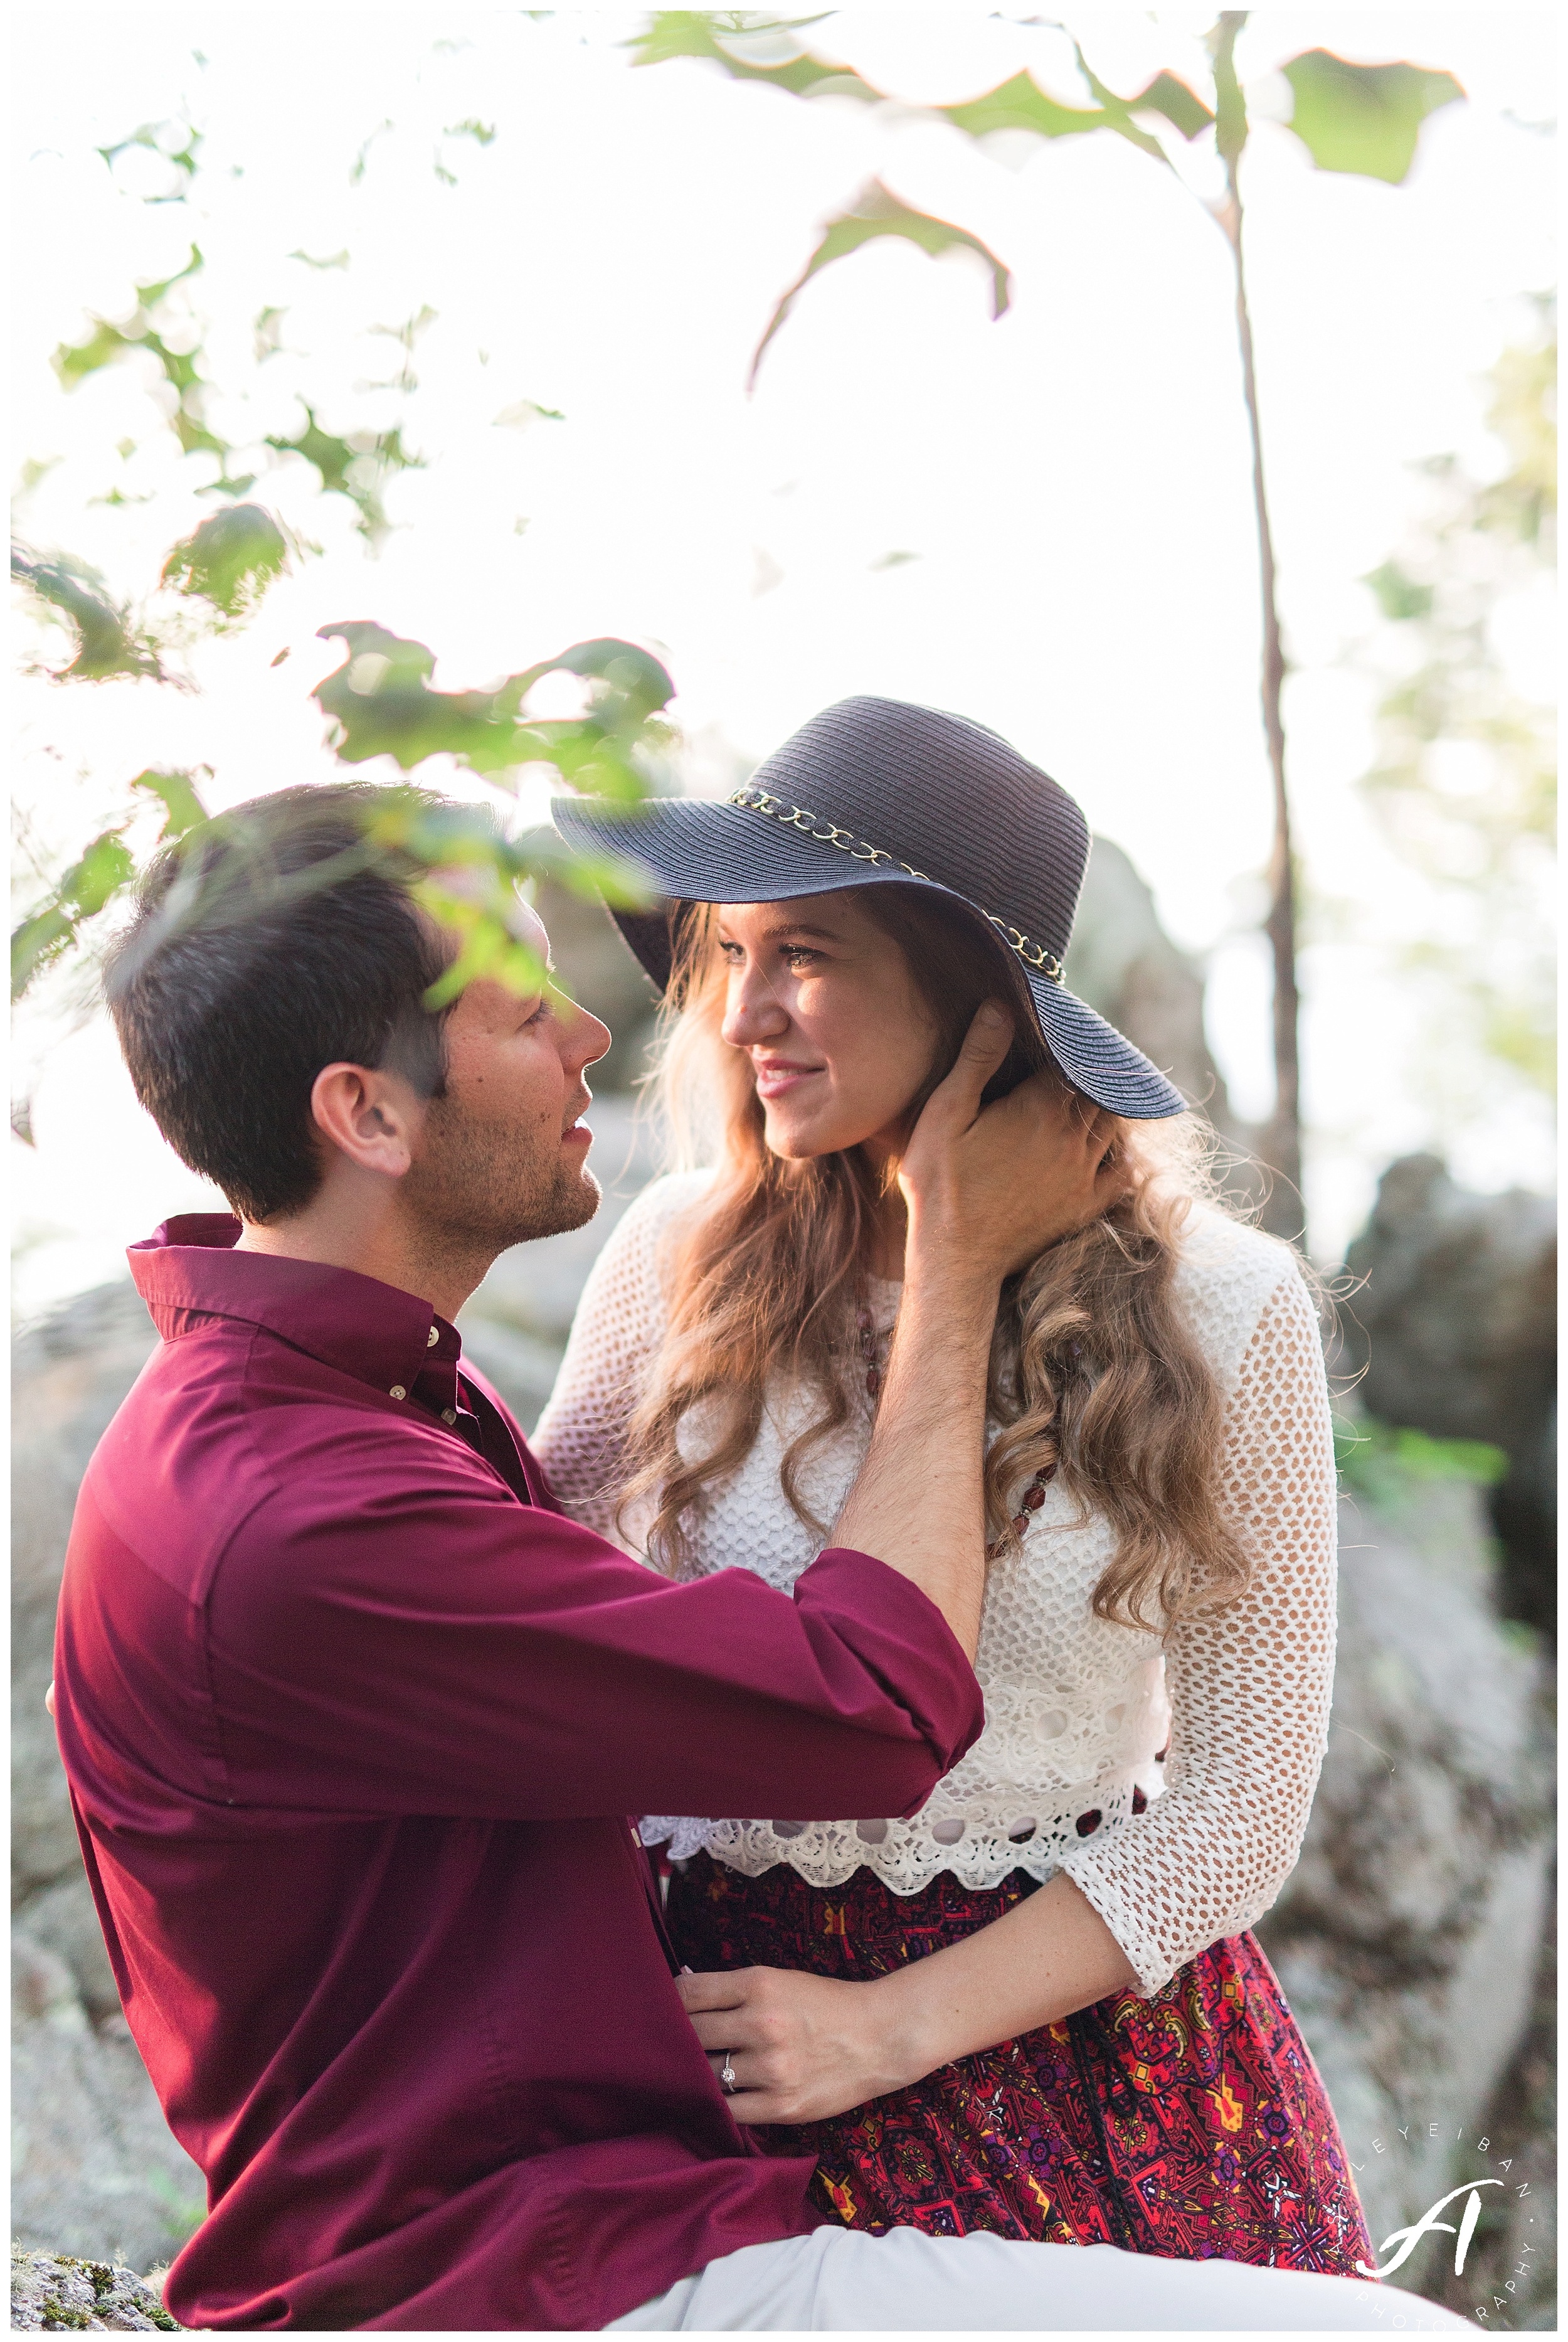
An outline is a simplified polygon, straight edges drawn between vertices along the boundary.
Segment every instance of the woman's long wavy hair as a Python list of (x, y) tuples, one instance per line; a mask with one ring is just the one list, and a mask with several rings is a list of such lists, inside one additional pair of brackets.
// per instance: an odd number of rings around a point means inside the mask
[[(673, 1256), (668, 1333), (633, 1419), (620, 1512), (654, 1506), (647, 1548), (657, 1565), (678, 1576), (691, 1559), (691, 1527), (707, 1492), (738, 1468), (757, 1438), (769, 1386), (794, 1383), (813, 1394), (815, 1409), (782, 1459), (783, 1493), (800, 1519), (825, 1536), (801, 1493), (801, 1468), (811, 1452), (865, 1404), (855, 1324), (885, 1179), (856, 1149), (792, 1162), (769, 1153), (749, 1062), (719, 1036), (725, 989), (713, 906), (689, 906), (682, 915), (657, 1088), (677, 1136), (719, 1118), (720, 1173)], [(1084, 1521), (1094, 1510), (1112, 1524), (1117, 1544), (1092, 1599), (1102, 1618), (1163, 1633), (1181, 1613), (1233, 1600), (1247, 1586), (1248, 1566), (1219, 1497), (1223, 1395), (1177, 1305), (1174, 1290), (1179, 1232), (1192, 1199), (1211, 1190), (1208, 1128), (1188, 1115), (1160, 1125), (1122, 1122), (1118, 1139), (1135, 1175), (1134, 1188), (1091, 1226), (1053, 1246), (1004, 1287), (991, 1365), (987, 1408), (1000, 1428), (986, 1455), (984, 1487), (986, 1542), (1015, 1551), (1010, 1505), (1037, 1469), (1055, 1464)], [(962, 909), (921, 888), (880, 886), (853, 890), (860, 907), (898, 944), (942, 1036), (925, 1088), (911, 1105), (911, 1117), (947, 1071), (981, 1000), (1010, 990), (1019, 1035), (986, 1098), (1050, 1065), (1017, 973)], [(703, 1453), (683, 1456), (679, 1427), (699, 1407)]]

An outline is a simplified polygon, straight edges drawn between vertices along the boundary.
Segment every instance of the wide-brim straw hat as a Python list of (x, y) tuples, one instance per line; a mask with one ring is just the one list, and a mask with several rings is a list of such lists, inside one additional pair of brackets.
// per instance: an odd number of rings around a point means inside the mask
[(1023, 976), (1043, 1041), (1070, 1083), (1097, 1106), (1132, 1119), (1164, 1118), (1186, 1110), (1182, 1094), (1124, 1035), (1065, 987), (1063, 970), (1089, 851), (1088, 826), (1074, 797), (995, 733), (960, 716), (899, 701), (860, 696), (832, 705), (797, 730), (726, 800), (658, 799), (630, 807), (583, 797), (553, 801), (554, 824), (569, 845), (618, 855), (644, 870), (664, 901), (659, 908), (613, 913), (624, 936), (662, 994), (671, 980), (674, 914), (683, 903), (782, 901), (874, 884), (933, 889), (963, 905)]

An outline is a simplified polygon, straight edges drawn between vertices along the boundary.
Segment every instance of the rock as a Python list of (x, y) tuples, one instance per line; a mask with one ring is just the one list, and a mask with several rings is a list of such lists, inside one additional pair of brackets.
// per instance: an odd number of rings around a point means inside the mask
[(116, 2255), (144, 2266), (171, 2257), (205, 2215), (205, 2181), (171, 2135), (123, 2015), (95, 2029), (65, 1960), (16, 1927), (13, 1933), (13, 2233), (17, 2243), (55, 2254), (79, 2254), (97, 2259)]
[(93, 1448), (156, 1342), (156, 1332), (128, 1278), (76, 1296), (16, 1341), (13, 1362), (13, 1887), (18, 1902), (80, 1867), (65, 1781), (43, 1699), (52, 1671), (54, 1621), (61, 1568), (77, 1489)]
[(1233, 1139), (1251, 1138), (1231, 1112), (1225, 1086), (1208, 1046), (1203, 1026), (1203, 983), (1200, 966), (1171, 941), (1160, 923), (1151, 891), (1123, 848), (1097, 834), (1093, 841), (1074, 929), (1064, 966), (1067, 986), (1132, 1039), (1212, 1121), (1222, 1135)]
[(1508, 1473), (1493, 1498), (1492, 1519), (1506, 1555), (1501, 1591), (1504, 1614), (1552, 1634), (1555, 1617), (1555, 1210), (1551, 1199), (1517, 1189), (1487, 1196), (1459, 1188), (1437, 1156), (1422, 1153), (1395, 1161), (1383, 1175), (1368, 1226), (1349, 1248), (1345, 1268), (1363, 1283), (1343, 1308), (1339, 1366), (1362, 1376), (1360, 1401), (1376, 1418), (1438, 1436), (1489, 1442), (1508, 1456)]
[(1299, 1867), (1259, 1932), (1327, 2085), (1358, 2178), (1374, 2242), (1419, 2214), (1468, 2171), (1457, 2135), (1474, 2142), (1529, 2026), (1551, 1887), (1550, 1671), (1535, 1640), (1498, 1619), (1482, 1489), (1451, 1478), (1411, 1484), (1402, 1503), (1343, 1505), (1337, 1678), (1327, 1756)]
[(11, 2327), (25, 2330), (184, 2330), (165, 2308), (155, 2287), (123, 2266), (12, 2247), (11, 2261)]
[(121, 2014), (120, 1999), (86, 1876), (78, 1864), (74, 1875), (68, 1875), (20, 1907), (28, 1940), (64, 1962), (89, 2017), (95, 2025)]

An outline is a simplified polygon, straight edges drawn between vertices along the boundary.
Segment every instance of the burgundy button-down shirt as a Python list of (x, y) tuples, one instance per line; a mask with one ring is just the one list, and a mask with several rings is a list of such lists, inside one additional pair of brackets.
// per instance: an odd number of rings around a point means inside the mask
[(457, 1334), (417, 1298), (358, 1274), (234, 1250), (237, 1223), (206, 1216), (171, 1221), (130, 1258), (163, 1340), (95, 1453), (80, 1496), (62, 1587), (56, 1655), (57, 1723), (85, 1857), (128, 2019), (174, 2131), (208, 2177), (210, 2217), (174, 2265), (167, 2299), (184, 2323), (217, 2327), (596, 2328), (726, 2251), (812, 2228), (808, 2161), (767, 2157), (735, 2123), (680, 2005), (652, 1880), (629, 1817), (644, 1810), (826, 1817), (914, 1812), (982, 1727), (977, 1684), (934, 1606), (879, 1560), (828, 1550), (785, 1596), (740, 1566), (688, 1585), (667, 1582), (561, 1515), (507, 1411), (461, 1362)]

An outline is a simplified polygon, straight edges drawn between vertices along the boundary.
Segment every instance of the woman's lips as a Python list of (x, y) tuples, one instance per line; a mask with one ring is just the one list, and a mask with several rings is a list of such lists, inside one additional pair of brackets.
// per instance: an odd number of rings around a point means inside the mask
[(781, 1096), (803, 1082), (825, 1071), (825, 1067), (800, 1065), (784, 1061), (755, 1062), (755, 1084), (758, 1096), (765, 1100)]

